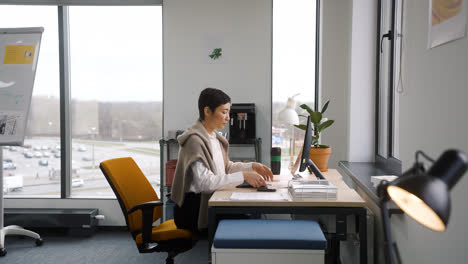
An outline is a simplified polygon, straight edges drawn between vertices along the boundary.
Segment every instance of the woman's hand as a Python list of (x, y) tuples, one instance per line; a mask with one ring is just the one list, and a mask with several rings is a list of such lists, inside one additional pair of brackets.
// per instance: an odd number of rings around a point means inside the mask
[(264, 165), (260, 163), (255, 162), (253, 163), (252, 164), (252, 169), (263, 177), (266, 181), (270, 181), (273, 180), (273, 174), (271, 170), (267, 167)]
[(262, 177), (261, 175), (254, 171), (244, 171), (243, 174), (244, 180), (248, 183), (255, 188), (261, 187), (262, 186), (266, 186), (266, 182), (265, 181)]

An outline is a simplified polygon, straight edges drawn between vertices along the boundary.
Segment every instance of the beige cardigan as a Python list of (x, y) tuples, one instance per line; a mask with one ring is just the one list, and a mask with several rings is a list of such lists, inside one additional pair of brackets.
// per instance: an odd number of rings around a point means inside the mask
[[(185, 195), (185, 184), (189, 185), (192, 183), (187, 180), (186, 182), (188, 170), (191, 169), (191, 164), (197, 160), (201, 160), (205, 166), (209, 169), (216, 175), (217, 173), (215, 164), (213, 159), (212, 148), (208, 133), (199, 120), (194, 125), (177, 138), (180, 148), (172, 189), (171, 199), (178, 205), (182, 207)], [(201, 229), (208, 227), (208, 201), (212, 194), (208, 194), (202, 193), (200, 202), (200, 206), (198, 220), (198, 228)], [(227, 155), (229, 146), (228, 141), (223, 137), (217, 133), (215, 133), (222, 146), (221, 151), (222, 151), (226, 172), (229, 171), (229, 159)]]

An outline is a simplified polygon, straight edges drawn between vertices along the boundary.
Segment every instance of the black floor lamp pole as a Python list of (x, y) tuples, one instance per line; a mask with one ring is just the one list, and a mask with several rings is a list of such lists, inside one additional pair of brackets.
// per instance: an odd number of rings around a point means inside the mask
[(387, 181), (382, 181), (378, 187), (377, 192), (380, 198), (380, 207), (383, 226), (384, 235), (385, 261), (388, 264), (393, 264), (395, 263), (392, 250), (393, 241), (391, 236), (390, 223), (390, 219), (388, 207), (389, 196), (386, 190), (388, 183)]

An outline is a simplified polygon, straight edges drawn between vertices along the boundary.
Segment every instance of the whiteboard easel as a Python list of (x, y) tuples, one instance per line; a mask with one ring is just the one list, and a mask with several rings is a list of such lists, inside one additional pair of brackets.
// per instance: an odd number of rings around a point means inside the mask
[[(22, 28), (4, 29), (0, 28), (0, 161), (3, 163), (3, 146), (23, 145), (27, 118), (29, 111), (41, 39), (44, 29), (42, 28)], [(3, 165), (0, 169), (0, 256), (5, 256), (7, 252), (5, 246), (5, 235), (22, 235), (31, 237), (36, 239), (36, 245), (42, 245), (43, 241), (37, 233), (22, 228), (18, 226), (12, 226), (4, 227), (3, 185)]]

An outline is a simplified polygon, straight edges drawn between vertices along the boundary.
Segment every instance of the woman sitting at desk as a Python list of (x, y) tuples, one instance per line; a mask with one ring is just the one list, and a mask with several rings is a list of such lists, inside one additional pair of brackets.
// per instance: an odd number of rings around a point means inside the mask
[(214, 191), (233, 184), (239, 184), (245, 181), (254, 187), (266, 186), (265, 180), (272, 180), (273, 174), (269, 168), (259, 163), (254, 162), (250, 163), (232, 162), (227, 155), (229, 144), (227, 140), (216, 131), (216, 129), (223, 129), (230, 119), (229, 115), (231, 103), (230, 97), (222, 91), (214, 88), (206, 88), (201, 93), (198, 100), (199, 118), (194, 125), (177, 138), (180, 148), (172, 189), (171, 199), (176, 203), (174, 210), (174, 220), (178, 228), (187, 229), (195, 232), (206, 228), (208, 224), (208, 201)]

